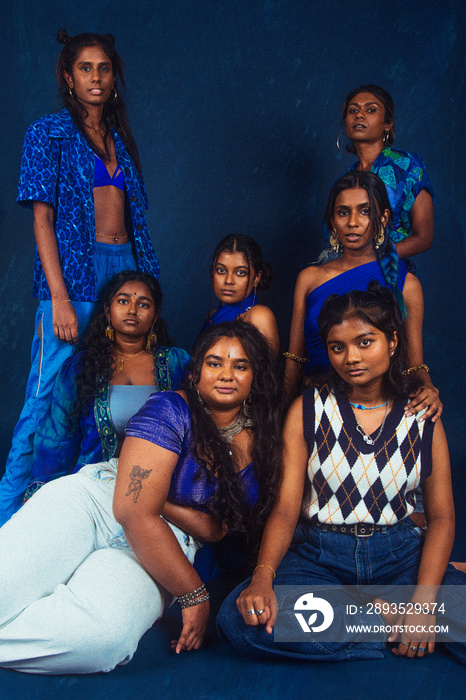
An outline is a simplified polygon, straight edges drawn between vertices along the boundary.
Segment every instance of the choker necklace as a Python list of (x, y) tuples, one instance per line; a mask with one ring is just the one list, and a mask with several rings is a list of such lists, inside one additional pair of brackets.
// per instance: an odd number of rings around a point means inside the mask
[[(381, 425), (375, 437), (376, 438), (371, 438), (364, 430), (358, 421), (353, 409), (353, 414), (355, 418), (356, 422), (356, 429), (361, 435), (366, 444), (373, 446), (380, 436), (383, 430), (385, 424), (389, 409), (389, 400), (388, 400), (383, 420)], [(353, 406), (353, 404), (349, 403)]]
[(354, 403), (350, 401), (349, 402), (351, 406), (357, 409), (366, 410), (372, 410), (380, 408), (385, 406), (389, 403), (390, 399), (387, 400), (387, 401), (380, 405), (371, 407), (360, 404)]
[(116, 361), (117, 363), (116, 374), (123, 372), (124, 366), (125, 361), (128, 361), (140, 355), (144, 352), (145, 352), (145, 348), (139, 352), (133, 355), (125, 356), (118, 356), (117, 354)]
[(223, 427), (218, 427), (218, 430), (221, 436), (226, 442), (231, 443), (233, 437), (239, 433), (245, 428), (252, 427), (252, 422), (250, 418), (245, 415), (242, 408), (241, 408), (236, 417), (233, 423), (227, 426)]

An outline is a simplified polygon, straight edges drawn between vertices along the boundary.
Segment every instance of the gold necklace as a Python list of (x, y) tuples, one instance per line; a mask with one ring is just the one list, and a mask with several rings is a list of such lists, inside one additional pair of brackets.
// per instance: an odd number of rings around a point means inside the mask
[(136, 354), (132, 355), (125, 356), (125, 355), (116, 357), (117, 365), (116, 374), (123, 372), (124, 366), (125, 361), (133, 359), (145, 352), (145, 349), (142, 349), (141, 351)]
[[(96, 135), (97, 131), (91, 127), (87, 125), (84, 125), (86, 130), (92, 141), (97, 145), (99, 149), (103, 151), (104, 149), (103, 139), (100, 143)], [(99, 130), (99, 135), (102, 140), (102, 135), (100, 129)]]

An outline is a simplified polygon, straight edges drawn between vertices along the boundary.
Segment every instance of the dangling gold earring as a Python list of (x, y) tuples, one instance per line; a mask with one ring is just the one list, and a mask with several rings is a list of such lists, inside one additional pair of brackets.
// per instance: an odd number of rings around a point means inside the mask
[(375, 242), (374, 246), (377, 251), (383, 244), (385, 240), (385, 230), (383, 225), (381, 222), (379, 229)]
[(110, 341), (114, 342), (115, 338), (115, 333), (110, 321), (110, 319), (108, 319), (108, 324), (105, 330), (105, 335)]
[(383, 141), (383, 147), (385, 148), (387, 145), (389, 139), (390, 133), (390, 132), (385, 130), (384, 132)]
[(343, 248), (337, 237), (336, 232), (337, 231), (333, 228), (331, 233), (330, 236), (330, 243), (335, 254), (340, 254), (343, 252)]
[(117, 91), (115, 87), (113, 87), (114, 94), (113, 99), (110, 99), (106, 102), (110, 103), (114, 103), (116, 100), (118, 96), (118, 95)]
[(74, 97), (72, 90), (72, 89), (69, 85), (69, 93), (70, 97), (74, 98), (72, 97)]
[(146, 351), (151, 351), (153, 348), (157, 343), (157, 336), (153, 329), (152, 329), (148, 335), (147, 337), (146, 344), (146, 348), (145, 346)]

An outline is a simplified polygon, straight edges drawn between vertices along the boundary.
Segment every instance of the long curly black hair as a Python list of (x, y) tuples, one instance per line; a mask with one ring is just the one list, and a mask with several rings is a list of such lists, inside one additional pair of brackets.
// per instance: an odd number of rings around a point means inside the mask
[[(190, 367), (191, 381), (184, 384), (191, 413), (193, 434), (193, 448), (199, 462), (208, 476), (216, 475), (218, 483), (213, 509), (230, 532), (244, 535), (251, 546), (257, 545), (267, 516), (272, 506), (276, 493), (280, 471), (281, 455), (281, 434), (283, 415), (283, 405), (281, 387), (276, 370), (275, 362), (267, 342), (260, 332), (251, 324), (238, 320), (218, 324), (206, 330), (198, 339), (193, 351)], [(254, 433), (252, 457), (254, 475), (260, 487), (258, 501), (251, 509), (246, 503), (236, 460), (228, 444), (221, 436), (215, 424), (203, 407), (196, 390), (196, 382), (201, 374), (204, 357), (210, 348), (220, 339), (225, 337), (239, 339), (252, 366), (253, 379), (248, 408)]]
[[(385, 334), (388, 341), (392, 341), (396, 332), (398, 341), (387, 372), (383, 378), (383, 386), (385, 394), (389, 397), (406, 399), (411, 392), (419, 388), (420, 382), (410, 375), (406, 376), (402, 374), (406, 355), (407, 343), (403, 317), (395, 296), (389, 288), (380, 286), (378, 282), (371, 280), (367, 291), (355, 290), (343, 295), (334, 294), (328, 297), (323, 306), (318, 318), (319, 330), (324, 347), (327, 347), (327, 338), (332, 327), (341, 323), (348, 318), (355, 317), (373, 326)], [(342, 379), (333, 368), (328, 382), (330, 387), (337, 396), (348, 396), (350, 385)]]
[(98, 306), (83, 337), (77, 347), (77, 351), (82, 351), (77, 378), (77, 396), (72, 419), (78, 421), (87, 411), (92, 410), (94, 399), (111, 379), (115, 370), (114, 351), (114, 343), (106, 336), (105, 331), (108, 324), (107, 312), (113, 299), (118, 291), (125, 283), (135, 281), (144, 283), (147, 287), (154, 304), (155, 310), (154, 316), (159, 314), (154, 326), (154, 331), (157, 336), (157, 345), (172, 346), (164, 320), (160, 317), (160, 312), (163, 296), (159, 283), (154, 277), (147, 273), (138, 271), (127, 270), (119, 273), (114, 277), (102, 292)]
[(69, 37), (65, 29), (57, 32), (57, 41), (64, 46), (58, 59), (56, 70), (56, 76), (59, 88), (59, 93), (64, 105), (69, 112), (76, 126), (93, 151), (106, 162), (110, 159), (110, 155), (105, 138), (103, 149), (99, 148), (89, 136), (84, 127), (84, 119), (88, 114), (87, 110), (76, 98), (74, 91), (70, 91), (69, 86), (65, 78), (64, 73), (71, 75), (73, 66), (82, 48), (92, 46), (99, 46), (108, 57), (112, 64), (112, 68), (115, 79), (116, 96), (105, 103), (103, 107), (102, 120), (105, 130), (105, 137), (110, 134), (113, 127), (123, 141), (139, 173), (141, 173), (141, 164), (136, 144), (129, 125), (125, 104), (121, 96), (121, 86), (125, 88), (124, 63), (114, 47), (115, 38), (110, 34), (102, 35), (91, 33), (82, 33), (73, 37)]

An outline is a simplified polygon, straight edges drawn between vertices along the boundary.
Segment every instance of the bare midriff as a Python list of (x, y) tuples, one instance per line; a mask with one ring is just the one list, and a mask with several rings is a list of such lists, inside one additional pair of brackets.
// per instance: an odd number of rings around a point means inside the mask
[(100, 242), (112, 244), (123, 244), (128, 242), (128, 236), (125, 227), (124, 209), (125, 201), (124, 192), (118, 188), (111, 185), (107, 185), (102, 187), (94, 188), (95, 223), (96, 235), (96, 240)]

